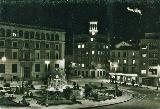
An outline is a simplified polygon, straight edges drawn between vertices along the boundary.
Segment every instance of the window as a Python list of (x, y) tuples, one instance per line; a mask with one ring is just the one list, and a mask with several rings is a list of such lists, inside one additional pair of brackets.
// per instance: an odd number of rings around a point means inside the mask
[(2, 27), (0, 30), (0, 37), (5, 37), (5, 31)]
[(11, 36), (11, 31), (12, 30), (8, 29), (6, 31), (6, 36), (9, 37)]
[(147, 73), (146, 70), (141, 70), (141, 74), (146, 74)]
[(55, 46), (56, 51), (57, 50), (59, 50), (59, 45), (57, 43)]
[(43, 33), (41, 33), (41, 39), (44, 40), (45, 40), (45, 34)]
[(123, 60), (123, 63), (126, 64), (128, 62), (125, 60)]
[(135, 56), (135, 52), (132, 52), (132, 56), (134, 57)]
[(19, 37), (23, 37), (23, 31), (21, 29), (19, 32)]
[(59, 68), (59, 64), (55, 64), (55, 68)]
[(24, 52), (23, 54), (23, 58), (26, 60), (30, 60), (30, 52)]
[(100, 51), (98, 51), (98, 54), (100, 54)]
[(84, 44), (82, 44), (82, 48), (84, 48)]
[(13, 30), (12, 37), (17, 37), (17, 30)]
[(40, 72), (40, 64), (35, 64), (35, 72)]
[(50, 44), (47, 43), (46, 45), (46, 49), (49, 49), (50, 48)]
[(132, 60), (132, 64), (134, 65), (135, 64), (135, 60)]
[(50, 52), (46, 52), (46, 59), (50, 59)]
[(12, 42), (12, 47), (14, 48), (18, 47), (18, 43), (16, 42)]
[(18, 54), (17, 52), (12, 52), (12, 59), (17, 59), (18, 57), (17, 53)]
[(25, 39), (29, 39), (29, 32), (27, 31), (25, 31), (24, 36)]
[(81, 48), (81, 45), (78, 45), (78, 48)]
[(149, 73), (150, 71), (152, 75), (157, 75), (157, 69), (149, 69)]
[(51, 36), (51, 40), (54, 41), (54, 33), (52, 33)]
[(24, 45), (25, 48), (28, 48), (29, 47), (29, 43), (27, 42), (25, 42)]
[(123, 57), (126, 57), (127, 56), (126, 52), (123, 52)]
[(34, 32), (30, 32), (30, 39), (34, 39)]
[(17, 73), (17, 64), (12, 64), (12, 73)]
[(4, 52), (0, 52), (0, 59), (4, 56)]
[(85, 53), (88, 54), (88, 52)]
[(142, 54), (142, 57), (147, 57), (147, 54)]
[(106, 44), (106, 49), (108, 49), (108, 46)]
[(93, 38), (89, 39), (92, 41), (93, 41)]
[(40, 48), (40, 43), (36, 43), (35, 48), (38, 49)]
[(59, 54), (57, 53), (56, 52), (55, 59), (59, 59)]
[(96, 52), (92, 51), (92, 55), (93, 54)]
[(119, 59), (118, 61), (117, 59), (118, 65), (120, 63)]
[(55, 41), (58, 41), (59, 39), (59, 35), (57, 33), (55, 36)]
[(82, 67), (84, 67), (84, 64), (82, 64)]
[(4, 47), (5, 45), (5, 41), (0, 41), (0, 47)]
[(36, 52), (35, 55), (35, 59), (40, 59), (40, 52)]
[(40, 34), (37, 32), (36, 31), (35, 39), (39, 40), (40, 38)]
[(0, 64), (0, 73), (5, 73), (5, 64)]
[(50, 40), (50, 36), (49, 33), (46, 33), (46, 40)]
[(118, 52), (118, 57), (120, 57), (120, 52)]
[(15, 37), (18, 35), (16, 33), (12, 33), (12, 36)]

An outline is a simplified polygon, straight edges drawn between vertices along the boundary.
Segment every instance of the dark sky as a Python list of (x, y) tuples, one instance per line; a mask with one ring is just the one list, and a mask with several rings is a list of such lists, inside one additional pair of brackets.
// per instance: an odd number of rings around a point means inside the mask
[[(70, 0), (41, 0), (40, 2), (33, 0), (30, 2), (14, 2), (11, 0), (7, 0), (12, 2), (0, 2), (0, 15), (1, 21), (13, 22), (16, 23), (33, 25), (49, 27), (54, 28), (60, 28), (65, 30), (67, 34), (66, 33), (67, 44), (71, 43), (72, 39), (72, 34), (79, 34), (88, 33), (89, 20), (98, 20), (98, 25), (99, 33), (103, 34), (110, 35), (110, 37), (115, 37), (120, 40), (133, 39), (138, 39), (143, 37), (143, 33), (148, 32), (159, 32), (160, 30), (159, 21), (160, 11), (160, 4), (158, 0), (148, 2), (147, 0), (121, 0), (121, 2), (118, 0), (110, 0), (112, 1), (106, 0), (72, 0), (73, 2)], [(127, 8), (128, 6), (134, 9), (137, 8), (142, 11), (142, 15), (128, 11)], [(18, 0), (16, 1), (22, 1)]]

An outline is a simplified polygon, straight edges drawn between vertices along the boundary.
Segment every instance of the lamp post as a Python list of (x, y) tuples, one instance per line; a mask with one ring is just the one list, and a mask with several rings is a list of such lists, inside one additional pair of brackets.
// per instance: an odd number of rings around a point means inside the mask
[[(48, 65), (50, 64), (50, 61), (47, 60), (45, 60), (45, 63), (47, 65), (47, 69), (46, 69), (47, 71), (46, 72), (48, 72)], [(47, 91), (46, 106), (48, 106), (48, 90), (46, 90)], [(47, 80), (47, 88), (48, 88), (48, 80)], [(48, 79), (48, 78), (47, 78)]]
[(116, 97), (118, 87), (117, 86), (117, 78), (116, 71), (118, 67), (118, 63), (117, 62), (113, 62), (112, 65), (113, 69), (114, 67), (115, 79), (115, 95)]

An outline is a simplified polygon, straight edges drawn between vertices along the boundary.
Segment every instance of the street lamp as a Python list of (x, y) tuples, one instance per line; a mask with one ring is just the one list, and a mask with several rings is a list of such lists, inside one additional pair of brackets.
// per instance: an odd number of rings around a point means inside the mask
[[(50, 64), (50, 61), (49, 60), (45, 60), (45, 63), (47, 65), (47, 69), (46, 69), (48, 73), (48, 66)], [(46, 106), (48, 106), (48, 90), (46, 90), (47, 91)], [(48, 80), (47, 80), (47, 88), (48, 88)], [(48, 79), (48, 78), (47, 78)]]
[(118, 67), (118, 63), (117, 62), (113, 62), (112, 65), (113, 69), (114, 67), (115, 79), (115, 95), (116, 97), (118, 87), (117, 86), (117, 77), (116, 72)]

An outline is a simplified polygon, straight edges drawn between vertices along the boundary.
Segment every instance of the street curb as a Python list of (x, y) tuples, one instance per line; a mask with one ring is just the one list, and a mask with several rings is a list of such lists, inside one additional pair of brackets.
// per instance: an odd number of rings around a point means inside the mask
[(131, 98), (120, 102), (108, 104), (104, 105), (106, 104), (102, 105), (96, 106), (89, 106), (78, 108), (80, 109), (93, 108), (101, 107), (105, 106), (109, 106), (118, 104), (127, 102), (133, 99), (135, 97), (133, 95), (135, 94), (131, 94)]

